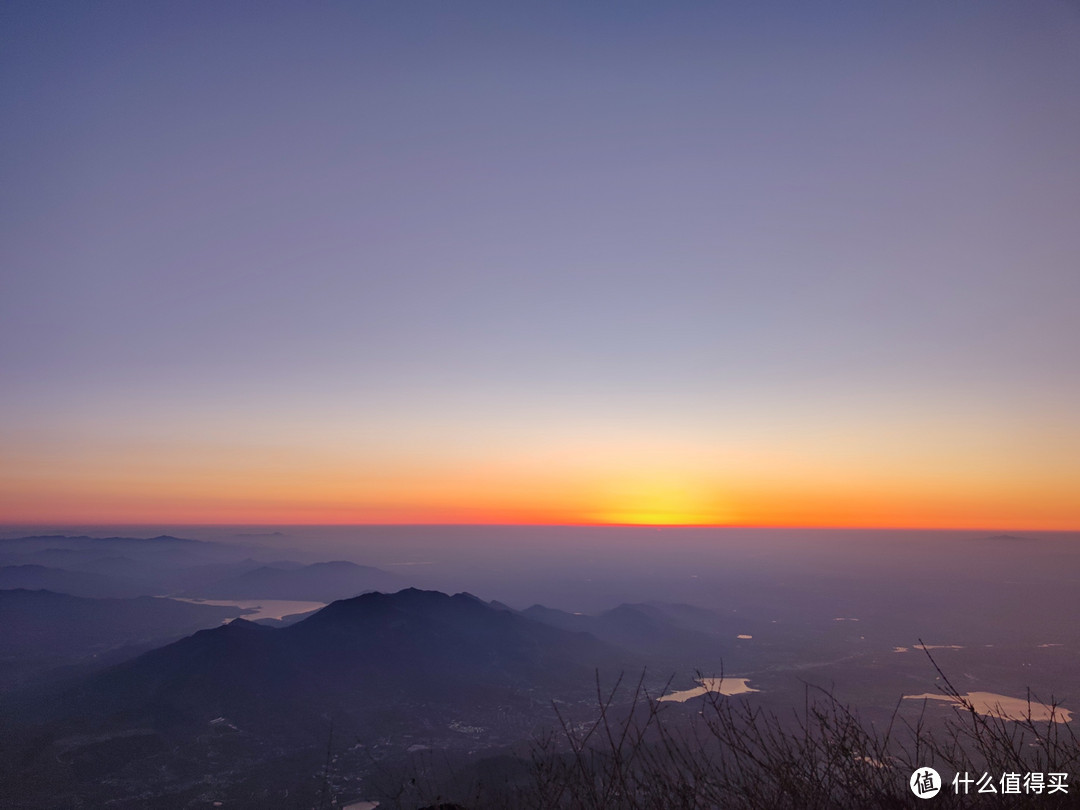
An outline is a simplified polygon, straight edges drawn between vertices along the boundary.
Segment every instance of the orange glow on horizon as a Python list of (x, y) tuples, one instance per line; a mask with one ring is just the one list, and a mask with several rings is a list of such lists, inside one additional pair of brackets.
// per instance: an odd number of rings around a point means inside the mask
[(745, 450), (723, 457), (697, 452), (691, 445), (611, 443), (599, 445), (553, 445), (501, 456), (489, 453), (380, 456), (355, 450), (332, 455), (327, 451), (219, 446), (150, 447), (116, 444), (72, 456), (62, 449), (53, 457), (27, 450), (9, 455), (6, 469), (0, 468), (0, 524), (347, 525), (606, 525), (810, 528), (970, 529), (1080, 531), (1080, 502), (1067, 464), (1005, 468), (971, 463), (932, 464), (933, 458), (876, 467), (847, 457)]
[(724, 520), (719, 515), (650, 508), (636, 509), (631, 505), (619, 510), (572, 510), (534, 506), (486, 507), (482, 505), (438, 506), (410, 505), (359, 508), (346, 505), (259, 503), (228, 504), (143, 502), (139, 504), (97, 502), (93, 504), (70, 502), (62, 509), (25, 511), (6, 508), (0, 514), (0, 523), (30, 525), (63, 524), (142, 525), (166, 524), (189, 525), (490, 525), (601, 526), (848, 529), (937, 529), (1013, 531), (1077, 531), (1080, 524), (1065, 513), (1033, 517), (1009, 510), (991, 509), (980, 515), (978, 511), (910, 508), (895, 504), (864, 505), (864, 509), (784, 509), (757, 511)]

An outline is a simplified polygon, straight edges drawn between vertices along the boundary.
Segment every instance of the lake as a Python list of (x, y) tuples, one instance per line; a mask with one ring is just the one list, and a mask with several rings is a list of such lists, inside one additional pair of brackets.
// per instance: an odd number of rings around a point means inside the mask
[(690, 699), (704, 695), (710, 692), (728, 696), (760, 691), (748, 686), (748, 678), (705, 678), (698, 681), (700, 686), (687, 690), (676, 692), (660, 697), (658, 701), (667, 701), (684, 702)]
[[(1029, 704), (1027, 699), (1015, 698), (990, 692), (972, 692), (961, 696), (970, 703), (979, 714), (1010, 720), (1024, 720), (1028, 718)], [(1030, 704), (1031, 720), (1045, 722), (1051, 719), (1052, 707), (1033, 701)], [(904, 699), (918, 700), (927, 699), (951, 701), (959, 707), (960, 703), (957, 699), (947, 695), (927, 693), (918, 695), (905, 695)], [(1070, 722), (1073, 714), (1068, 710), (1058, 707), (1053, 712), (1054, 719), (1058, 722)]]
[(190, 598), (169, 597), (178, 601), (199, 604), (219, 606), (233, 606), (246, 609), (254, 609), (255, 613), (246, 614), (242, 617), (250, 621), (265, 619), (281, 619), (286, 616), (297, 614), (314, 612), (326, 606), (326, 603), (306, 601), (262, 599), (226, 600), (209, 600)]

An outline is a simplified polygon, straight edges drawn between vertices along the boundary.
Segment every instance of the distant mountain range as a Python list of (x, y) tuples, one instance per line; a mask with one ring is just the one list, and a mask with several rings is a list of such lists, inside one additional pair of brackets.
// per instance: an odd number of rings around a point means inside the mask
[(82, 597), (117, 598), (133, 597), (145, 594), (145, 589), (128, 578), (83, 571), (75, 571), (35, 564), (0, 566), (0, 589), (45, 590)]
[(276, 599), (330, 602), (373, 590), (396, 591), (413, 584), (410, 579), (375, 568), (344, 561), (306, 564), (289, 560), (266, 559), (279, 551), (166, 536), (148, 538), (44, 535), (0, 540), (0, 589), (43, 589), (85, 597), (120, 598), (182, 594), (207, 599)]
[(238, 573), (265, 564), (250, 559), (251, 548), (166, 536), (146, 538), (44, 535), (0, 540), (0, 588), (40, 588), (89, 597), (125, 597), (173, 592)]
[(368, 591), (397, 591), (410, 583), (404, 578), (377, 568), (342, 561), (333, 561), (298, 567), (283, 568), (276, 565), (262, 566), (190, 591), (188, 595), (211, 599), (279, 599), (329, 602), (352, 597)]
[(60, 535), (36, 535), (18, 538), (0, 539), (0, 555), (38, 552), (45, 549), (114, 554), (138, 554), (151, 553), (157, 556), (167, 555), (175, 558), (220, 552), (232, 554), (235, 548), (226, 544), (163, 535), (151, 538), (74, 536)]
[(208, 545), (218, 545), (210, 541), (203, 541), (187, 538), (181, 538), (170, 535), (160, 535), (150, 538), (140, 538), (123, 536), (98, 537), (86, 535), (32, 535), (24, 537), (0, 539), (0, 544), (34, 544), (45, 540), (50, 543), (61, 542), (74, 545), (91, 544), (142, 544), (153, 543), (157, 544), (170, 543)]

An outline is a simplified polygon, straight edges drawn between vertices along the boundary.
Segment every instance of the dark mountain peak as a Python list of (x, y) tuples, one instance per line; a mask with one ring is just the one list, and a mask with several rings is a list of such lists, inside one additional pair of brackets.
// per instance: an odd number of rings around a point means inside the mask
[(424, 591), (414, 588), (408, 588), (392, 593), (388, 593), (374, 590), (349, 598), (334, 601), (300, 624), (307, 624), (317, 619), (322, 623), (335, 616), (349, 616), (364, 612), (381, 611), (389, 608), (414, 607), (451, 599), (444, 593), (432, 591)]
[(393, 592), (376, 592), (376, 594), (368, 594), (365, 596), (372, 596), (378, 594), (396, 602), (403, 602), (430, 603), (452, 599), (451, 595), (438, 591), (421, 589), (414, 587), (409, 587)]
[(391, 629), (406, 627), (478, 627), (500, 622), (505, 617), (517, 617), (516, 612), (498, 609), (469, 593), (450, 595), (437, 591), (406, 588), (393, 593), (373, 591), (351, 598), (336, 601), (288, 629), (300, 634), (311, 632), (353, 632), (356, 628), (380, 626)]
[(454, 595), (450, 598), (460, 601), (466, 601), (479, 604), (489, 608), (493, 607), (492, 603), (487, 602), (468, 592), (460, 592)]
[(998, 535), (990, 536), (977, 541), (986, 543), (995, 542), (1020, 543), (1026, 543), (1035, 542), (1034, 538), (1005, 534), (1000, 534)]
[(390, 593), (377, 591), (365, 594), (348, 601), (364, 604), (364, 600), (377, 600), (396, 609), (409, 611), (430, 612), (445, 610), (455, 605), (479, 605), (487, 608), (486, 603), (471, 594), (461, 593), (452, 596), (443, 592), (410, 587)]
[(263, 639), (268, 638), (278, 631), (275, 628), (260, 624), (238, 617), (227, 622), (212, 628), (199, 630), (192, 635), (166, 646), (153, 651), (148, 655), (154, 655), (170, 649), (196, 648), (206, 644), (215, 645), (232, 645), (247, 639)]

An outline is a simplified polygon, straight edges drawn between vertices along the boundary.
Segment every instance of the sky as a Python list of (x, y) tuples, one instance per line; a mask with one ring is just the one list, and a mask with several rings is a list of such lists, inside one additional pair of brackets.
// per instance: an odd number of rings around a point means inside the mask
[(987, 2), (536, 3), (4, 2), (0, 21), (0, 521), (35, 523), (582, 523), (1080, 529), (1080, 103), (1080, 6), (1058, 0)]

